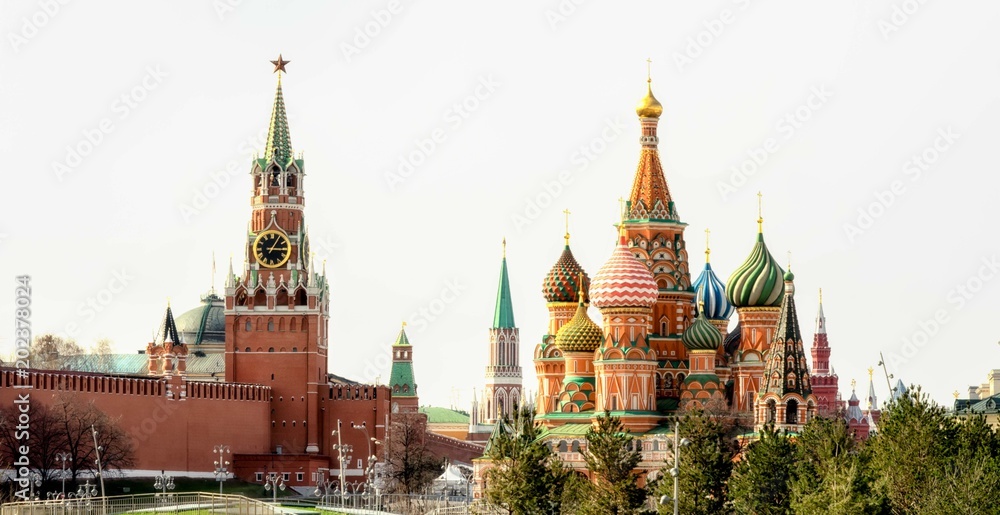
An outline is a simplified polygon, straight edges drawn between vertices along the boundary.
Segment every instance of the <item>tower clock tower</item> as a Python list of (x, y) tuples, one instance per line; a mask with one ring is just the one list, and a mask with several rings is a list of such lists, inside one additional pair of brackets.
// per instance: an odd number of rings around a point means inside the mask
[(327, 384), (329, 289), (324, 273), (317, 273), (310, 261), (309, 246), (305, 222), (304, 159), (293, 154), (280, 77), (289, 63), (280, 57), (273, 62), (278, 78), (265, 152), (251, 161), (251, 214), (246, 236), (246, 257), (240, 277), (234, 273), (231, 262), (226, 281), (225, 317), (226, 323), (226, 382), (271, 385), (271, 451), (278, 453), (318, 453), (321, 441), (320, 385)]

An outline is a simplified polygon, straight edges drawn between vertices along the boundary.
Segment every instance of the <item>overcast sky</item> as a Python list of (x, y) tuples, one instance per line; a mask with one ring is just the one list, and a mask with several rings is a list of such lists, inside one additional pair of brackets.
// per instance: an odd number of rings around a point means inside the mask
[[(834, 366), (846, 400), (852, 378), (866, 389), (869, 369), (884, 352), (892, 375), (923, 386), (944, 403), (1000, 365), (995, 326), (1000, 293), (1000, 251), (995, 234), (1000, 97), (1000, 5), (988, 2), (835, 2), (818, 7), (802, 2), (508, 2), (336, 3), (218, 0), (214, 2), (59, 2), (45, 0), (0, 3), (0, 151), (7, 188), (0, 209), (0, 258), (12, 291), (17, 274), (31, 275), (34, 332), (71, 332), (85, 345), (107, 336), (121, 353), (146, 348), (170, 297), (176, 313), (191, 309), (211, 286), (212, 254), (216, 254), (218, 288), (231, 255), (240, 267), (249, 219), (250, 153), (263, 147), (276, 82), (269, 61), (281, 54), (291, 62), (283, 84), (294, 150), (306, 152), (306, 220), (313, 244), (331, 279), (331, 372), (365, 381), (388, 378), (388, 348), (406, 319), (422, 404), (468, 406), (474, 388), (481, 389), (499, 271), (502, 240), (505, 236), (526, 389), (536, 389), (531, 353), (547, 326), (541, 281), (562, 250), (563, 210), (569, 208), (573, 253), (592, 276), (612, 253), (619, 198), (629, 194), (640, 148), (635, 105), (645, 92), (646, 58), (652, 58), (653, 91), (665, 108), (659, 127), (661, 159), (686, 232), (693, 277), (703, 264), (704, 230), (711, 227), (713, 266), (723, 280), (749, 255), (756, 234), (757, 191), (763, 192), (764, 232), (770, 251), (784, 265), (791, 250), (800, 322), (811, 345), (818, 290), (822, 286)], [(13, 290), (2, 304), (0, 349), (13, 350)], [(886, 377), (879, 371), (875, 387), (886, 397)]]

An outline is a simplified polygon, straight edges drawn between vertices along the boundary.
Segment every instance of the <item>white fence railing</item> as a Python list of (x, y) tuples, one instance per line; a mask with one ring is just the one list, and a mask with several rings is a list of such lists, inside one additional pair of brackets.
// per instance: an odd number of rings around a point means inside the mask
[(169, 493), (167, 494), (145, 494), (124, 496), (102, 497), (26, 502), (6, 503), (0, 506), (0, 515), (117, 515), (147, 513), (173, 513), (194, 510), (206, 511), (211, 514), (244, 515), (272, 515), (282, 512), (269, 503), (234, 495), (221, 495), (202, 493)]

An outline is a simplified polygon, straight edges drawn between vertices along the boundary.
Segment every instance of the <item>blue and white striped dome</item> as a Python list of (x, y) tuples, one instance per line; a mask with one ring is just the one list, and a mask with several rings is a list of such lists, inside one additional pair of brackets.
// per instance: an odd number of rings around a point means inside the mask
[(696, 293), (694, 301), (696, 306), (703, 303), (706, 317), (711, 320), (728, 320), (735, 309), (726, 296), (726, 289), (724, 284), (716, 275), (712, 269), (710, 263), (706, 262), (704, 269), (692, 285)]

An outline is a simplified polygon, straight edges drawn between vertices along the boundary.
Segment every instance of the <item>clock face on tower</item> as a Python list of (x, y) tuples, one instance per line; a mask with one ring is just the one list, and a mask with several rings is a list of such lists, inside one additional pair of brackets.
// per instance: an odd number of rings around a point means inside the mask
[(291, 254), (291, 247), (289, 239), (284, 233), (274, 230), (268, 230), (259, 234), (254, 241), (253, 246), (253, 252), (256, 259), (259, 264), (267, 268), (276, 268), (285, 264), (288, 260)]

